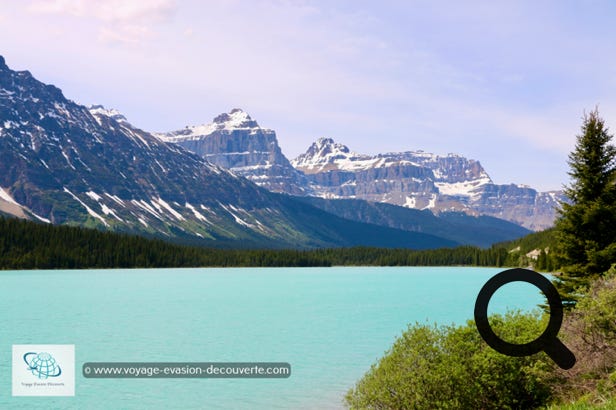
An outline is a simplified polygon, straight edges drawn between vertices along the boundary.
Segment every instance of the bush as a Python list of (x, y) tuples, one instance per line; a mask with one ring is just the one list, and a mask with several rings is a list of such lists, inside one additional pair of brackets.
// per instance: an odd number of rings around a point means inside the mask
[(606, 273), (604, 278), (596, 280), (592, 285), (584, 298), (579, 303), (576, 315), (581, 318), (585, 329), (584, 333), (588, 334), (592, 334), (596, 333), (601, 336), (604, 342), (616, 342), (616, 269), (614, 267)]
[[(472, 320), (465, 325), (437, 327), (420, 324), (413, 325), (397, 339), (393, 346), (346, 395), (346, 401), (349, 407), (355, 409), (528, 409), (544, 406), (550, 397), (554, 365), (544, 353), (518, 358), (508, 357), (493, 350), (480, 337)], [(496, 333), (508, 341), (514, 343), (524, 343), (540, 335), (545, 328), (547, 317), (541, 317), (539, 313), (525, 314), (511, 312), (503, 316), (493, 316), (490, 321)]]
[(580, 399), (585, 403), (596, 405), (601, 405), (611, 398), (615, 399), (616, 383), (616, 270), (613, 266), (604, 276), (591, 283), (585, 294), (577, 304), (576, 308), (567, 315), (563, 324), (563, 342), (575, 353), (577, 361), (575, 366), (569, 371), (559, 371), (564, 381), (561, 385), (555, 385), (555, 393), (558, 399), (564, 402)]
[[(559, 336), (576, 357), (576, 365), (568, 371), (557, 368), (544, 353), (522, 358), (512, 358), (496, 352), (481, 339), (472, 320), (463, 326), (450, 326), (438, 327), (421, 324), (412, 325), (396, 341), (393, 346), (346, 395), (347, 406), (356, 409), (528, 409), (542, 407), (550, 403), (573, 403), (549, 409), (565, 409), (616, 408), (616, 267), (592, 283), (574, 309), (566, 314)], [(511, 312), (503, 316), (490, 316), (490, 323), (496, 333), (505, 340), (514, 343), (525, 343), (537, 337), (545, 328), (547, 316), (540, 316), (539, 312), (524, 314)]]

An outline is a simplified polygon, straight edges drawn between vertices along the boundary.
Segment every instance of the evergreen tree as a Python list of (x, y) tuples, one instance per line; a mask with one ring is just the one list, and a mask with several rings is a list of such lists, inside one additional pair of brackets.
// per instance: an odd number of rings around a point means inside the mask
[(581, 290), (595, 277), (607, 271), (616, 260), (616, 149), (611, 143), (612, 137), (596, 109), (584, 117), (584, 122), (574, 150), (569, 156), (570, 175), (572, 179), (571, 184), (564, 191), (570, 202), (563, 203), (559, 218), (556, 223), (559, 253), (562, 275), (556, 282), (566, 306), (573, 306)]

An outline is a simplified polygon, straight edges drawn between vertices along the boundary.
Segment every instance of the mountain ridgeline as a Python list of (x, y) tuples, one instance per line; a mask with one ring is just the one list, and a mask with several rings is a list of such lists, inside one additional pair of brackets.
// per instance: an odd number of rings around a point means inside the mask
[(437, 214), (445, 212), (461, 212), (473, 216), (484, 215), (506, 220), (532, 230), (545, 229), (553, 225), (559, 203), (565, 199), (560, 191), (541, 193), (530, 187), (516, 184), (500, 185), (494, 183), (478, 161), (468, 159), (456, 154), (441, 156), (420, 151), (367, 155), (354, 153), (348, 147), (329, 138), (321, 138), (312, 144), (305, 153), (290, 162), (282, 153), (273, 130), (261, 128), (248, 114), (239, 109), (233, 109), (230, 113), (218, 115), (211, 124), (187, 127), (182, 130), (156, 135), (163, 140), (177, 144), (218, 165), (245, 177), (268, 190), (292, 195), (309, 196), (331, 199), (361, 199), (377, 203), (383, 203), (421, 210), (429, 210)]
[[(495, 242), (517, 238), (529, 232), (518, 224), (486, 216), (467, 205), (472, 201), (459, 199), (460, 207), (438, 208), (445, 197), (438, 191), (444, 183), (459, 184), (461, 180), (474, 184), (478, 174), (482, 195), (489, 179), (478, 163), (456, 157), (455, 161), (471, 165), (471, 171), (459, 170), (450, 175), (445, 173), (449, 159), (432, 159), (426, 163), (406, 164), (411, 160), (405, 158), (403, 168), (385, 165), (394, 160), (360, 158), (360, 164), (373, 163), (369, 169), (344, 178), (326, 172), (348, 172), (345, 167), (327, 165), (318, 172), (309, 171), (306, 161), (290, 161), (282, 154), (274, 131), (261, 128), (248, 114), (238, 109), (216, 117), (212, 124), (193, 127), (171, 133), (154, 135), (132, 125), (121, 113), (98, 106), (85, 107), (65, 98), (60, 89), (36, 80), (29, 71), (12, 71), (0, 56), (0, 213), (46, 223), (88, 227), (202, 246), (244, 248), (306, 248), (359, 246), (420, 249), (451, 247), (468, 244), (486, 247)], [(386, 204), (386, 194), (367, 195), (370, 186), (385, 176), (393, 178), (397, 176), (402, 179), (408, 176), (415, 185), (390, 182), (407, 193), (406, 208)], [(328, 178), (341, 186), (367, 186), (344, 195), (335, 193), (347, 192), (324, 183)], [(415, 196), (414, 206), (409, 198)]]

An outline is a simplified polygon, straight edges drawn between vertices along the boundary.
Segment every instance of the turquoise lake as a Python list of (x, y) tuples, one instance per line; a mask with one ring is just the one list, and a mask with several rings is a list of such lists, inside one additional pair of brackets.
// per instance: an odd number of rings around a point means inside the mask
[[(345, 393), (393, 343), (411, 323), (461, 324), (472, 318), (475, 300), (480, 289), (489, 278), (504, 269), (444, 267), (417, 268), (338, 267), (334, 268), (97, 270), (77, 271), (0, 271), (0, 409), (17, 409), (331, 409), (344, 408), (343, 399)], [(89, 379), (80, 375), (83, 362), (289, 362), (293, 374), (287, 379)], [(11, 397), (11, 349), (13, 344), (75, 344), (76, 397)], [(490, 312), (504, 312), (507, 308), (529, 310), (543, 301), (540, 292), (530, 285), (517, 282), (505, 286), (495, 294), (490, 304)]]

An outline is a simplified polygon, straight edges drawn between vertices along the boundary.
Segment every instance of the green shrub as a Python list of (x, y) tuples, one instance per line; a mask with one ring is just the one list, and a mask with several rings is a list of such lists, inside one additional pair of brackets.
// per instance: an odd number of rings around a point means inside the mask
[[(347, 406), (354, 409), (529, 409), (544, 406), (550, 397), (550, 390), (553, 365), (544, 353), (518, 358), (508, 357), (493, 350), (480, 337), (473, 322), (469, 321), (466, 325), (437, 327), (420, 324), (413, 325), (397, 339), (393, 346), (346, 395)], [(511, 313), (504, 315), (491, 317), (491, 323), (497, 334), (512, 343), (523, 343), (534, 338), (544, 330), (546, 318), (536, 312), (531, 314)]]
[(583, 318), (586, 333), (599, 332), (607, 341), (616, 342), (616, 270), (613, 268), (606, 273), (604, 278), (599, 279), (592, 283), (586, 295), (580, 302), (576, 313)]
[(555, 386), (554, 392), (557, 399), (563, 402), (569, 402), (581, 399), (590, 405), (602, 405), (612, 397), (612, 403), (616, 397), (616, 270), (614, 266), (610, 271), (591, 283), (583, 296), (572, 311), (565, 318), (562, 329), (563, 341), (575, 354), (577, 361), (575, 366), (569, 371), (558, 371), (563, 379), (563, 383)]

